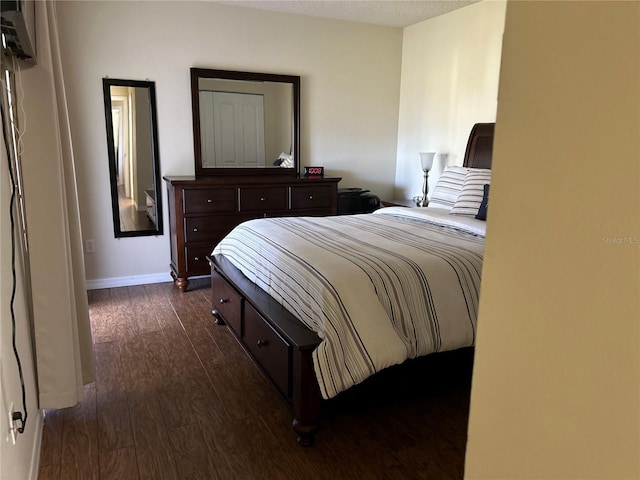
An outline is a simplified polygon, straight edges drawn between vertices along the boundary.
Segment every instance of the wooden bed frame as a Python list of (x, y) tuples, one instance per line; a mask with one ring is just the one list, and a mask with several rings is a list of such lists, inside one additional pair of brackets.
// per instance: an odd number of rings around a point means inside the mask
[[(212, 312), (218, 325), (227, 324), (234, 335), (294, 411), (293, 428), (301, 445), (308, 446), (313, 443), (319, 420), (322, 400), (313, 368), (312, 353), (322, 340), (264, 291), (250, 281), (221, 254), (208, 257), (211, 268), (211, 288)], [(478, 123), (472, 128), (465, 153), (464, 166), (472, 168), (491, 168), (494, 123)]]

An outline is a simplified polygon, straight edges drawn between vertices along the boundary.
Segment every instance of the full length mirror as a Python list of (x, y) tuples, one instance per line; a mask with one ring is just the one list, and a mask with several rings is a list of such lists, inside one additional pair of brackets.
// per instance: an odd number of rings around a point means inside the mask
[(120, 80), (104, 78), (103, 87), (109, 162), (114, 230), (115, 238), (162, 234), (162, 209), (159, 179), (160, 171), (157, 147), (157, 133), (154, 83), (146, 81)]
[(195, 169), (197, 176), (259, 174), (296, 175), (299, 170), (299, 100), (300, 80), (298, 76), (192, 68), (191, 77), (194, 141)]

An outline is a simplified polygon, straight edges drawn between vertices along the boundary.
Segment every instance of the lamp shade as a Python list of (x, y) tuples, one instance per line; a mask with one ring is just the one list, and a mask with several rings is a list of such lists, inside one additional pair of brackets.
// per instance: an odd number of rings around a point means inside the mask
[(435, 156), (435, 152), (420, 152), (419, 154), (421, 162), (421, 166), (423, 171), (426, 172), (430, 171), (433, 165), (433, 161)]
[(438, 153), (440, 154), (436, 154), (434, 161), (433, 168), (436, 172), (436, 173), (440, 173), (444, 170), (448, 163), (448, 154), (446, 153)]

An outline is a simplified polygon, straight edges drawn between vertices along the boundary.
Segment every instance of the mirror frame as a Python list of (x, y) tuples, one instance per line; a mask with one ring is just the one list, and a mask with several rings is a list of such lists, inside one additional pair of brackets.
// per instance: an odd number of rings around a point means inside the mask
[[(192, 67), (190, 70), (192, 102), (195, 171), (196, 177), (205, 177), (229, 175), (241, 176), (252, 175), (299, 176), (300, 168), (300, 76), (250, 72), (208, 69)], [(256, 82), (270, 82), (291, 84), (293, 88), (293, 142), (294, 168), (258, 168), (252, 167), (241, 168), (209, 167), (202, 167), (199, 100), (199, 78), (251, 81)]]
[[(157, 121), (155, 87), (155, 83), (151, 81), (143, 81), (103, 78), (103, 92), (106, 123), (108, 158), (109, 156), (110, 185), (113, 221), (115, 238), (143, 236), (157, 236), (163, 234), (163, 220), (162, 195), (158, 146)], [(112, 105), (111, 94), (111, 86), (143, 88), (147, 89), (149, 94), (150, 117), (151, 123), (151, 143), (153, 167), (153, 177), (156, 213), (156, 229), (123, 231), (120, 224), (117, 177), (117, 163), (113, 131)]]

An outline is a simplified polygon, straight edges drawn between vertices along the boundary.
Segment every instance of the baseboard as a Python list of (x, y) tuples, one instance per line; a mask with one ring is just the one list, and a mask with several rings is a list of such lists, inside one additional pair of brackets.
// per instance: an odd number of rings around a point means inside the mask
[(94, 290), (98, 289), (148, 284), (168, 282), (173, 281), (169, 273), (162, 273), (160, 274), (154, 274), (120, 277), (115, 277), (99, 279), (89, 280), (86, 281), (86, 286), (87, 290)]
[(36, 417), (35, 434), (30, 470), (29, 479), (36, 480), (38, 479), (39, 467), (40, 456), (44, 423), (44, 411), (40, 410)]
[[(86, 289), (91, 290), (128, 286), (148, 284), (169, 282), (173, 281), (170, 275), (162, 273), (164, 274), (155, 274), (121, 277), (114, 277), (101, 279), (89, 280), (86, 281)], [(189, 277), (189, 281), (197, 279), (209, 277), (209, 275), (203, 275), (199, 276)]]

